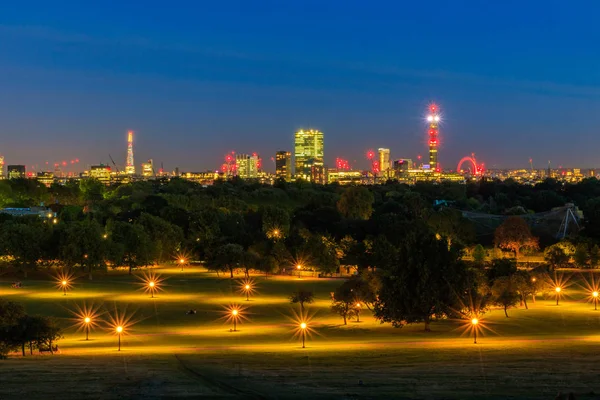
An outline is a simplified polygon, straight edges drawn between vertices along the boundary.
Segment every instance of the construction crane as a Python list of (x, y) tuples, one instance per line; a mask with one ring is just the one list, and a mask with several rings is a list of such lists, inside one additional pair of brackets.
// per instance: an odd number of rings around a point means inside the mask
[(116, 170), (117, 173), (120, 173), (119, 169), (117, 165), (111, 155), (109, 153), (109, 157)]

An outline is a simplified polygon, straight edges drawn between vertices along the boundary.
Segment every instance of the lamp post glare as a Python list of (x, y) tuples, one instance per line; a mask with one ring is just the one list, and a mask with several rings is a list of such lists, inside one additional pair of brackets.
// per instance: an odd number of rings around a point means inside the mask
[(475, 345), (477, 342), (477, 326), (479, 322), (480, 321), (476, 318), (473, 318), (471, 321), (473, 331), (474, 343)]
[(121, 351), (121, 335), (123, 331), (123, 326), (120, 325), (116, 327), (116, 331), (118, 335), (118, 351)]
[(67, 280), (62, 280), (61, 283), (63, 290), (64, 295), (66, 296), (66, 293), (68, 282)]
[(594, 303), (594, 310), (597, 310), (597, 305), (599, 293), (598, 291), (594, 291), (592, 294)]
[(237, 309), (233, 309), (231, 312), (233, 321), (234, 328), (233, 330), (234, 332), (237, 331), (237, 319), (239, 315), (239, 311)]
[(148, 287), (151, 293), (151, 298), (154, 298), (154, 292), (156, 288), (156, 283), (154, 281), (150, 281), (148, 284)]
[(357, 323), (361, 322), (360, 321), (360, 317), (361, 307), (362, 307), (360, 302), (358, 302), (356, 303), (356, 307)]
[(558, 286), (555, 288), (556, 296), (556, 305), (558, 306), (559, 304), (559, 300), (562, 288)]
[(305, 348), (305, 339), (306, 335), (307, 323), (306, 322), (302, 322), (300, 325), (302, 340), (302, 348)]
[(91, 319), (89, 316), (86, 316), (84, 319), (86, 335), (86, 341), (89, 340), (89, 334)]
[(251, 286), (248, 284), (247, 283), (244, 287), (244, 289), (246, 293), (246, 301), (249, 301), (249, 293), (251, 289)]

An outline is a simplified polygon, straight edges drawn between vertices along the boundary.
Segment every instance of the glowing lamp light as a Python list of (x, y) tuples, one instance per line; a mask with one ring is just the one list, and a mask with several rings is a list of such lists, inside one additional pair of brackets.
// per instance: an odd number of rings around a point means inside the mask
[(248, 284), (246, 284), (245, 287), (246, 290), (249, 290), (250, 289), (250, 285)]
[(435, 118), (431, 115), (430, 114), (427, 118), (427, 121), (432, 122), (434, 119)]
[(64, 286), (66, 286), (68, 282), (66, 280), (62, 280), (61, 284)]
[(122, 333), (123, 331), (123, 327), (121, 326), (117, 326), (116, 328), (116, 332), (118, 333)]
[(561, 288), (560, 287), (556, 287), (555, 290), (558, 294), (559, 293), (561, 292)]
[(437, 123), (438, 121), (439, 123), (440, 117), (436, 115), (434, 118), (434, 119)]
[(302, 267), (302, 266), (298, 264), (296, 267), (299, 271)]
[(479, 322), (480, 321), (476, 318), (474, 318), (471, 320), (471, 324), (473, 325), (477, 325)]
[(238, 314), (238, 310), (235, 310), (235, 308), (232, 312), (233, 317), (234, 316), (237, 316)]
[(155, 282), (151, 281), (150, 283), (149, 281), (149, 287), (153, 288), (155, 286)]
[(305, 329), (307, 328), (307, 324), (304, 322), (303, 321), (300, 325), (301, 329)]
[(593, 297), (596, 298), (600, 295), (599, 294), (597, 291), (594, 291), (592, 294)]
[(89, 317), (85, 317), (84, 321), (87, 325), (88, 324), (91, 322), (91, 318)]

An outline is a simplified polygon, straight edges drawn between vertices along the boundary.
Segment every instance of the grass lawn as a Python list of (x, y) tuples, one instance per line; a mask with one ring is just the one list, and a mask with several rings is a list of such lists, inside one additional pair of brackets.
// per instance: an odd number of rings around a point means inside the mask
[[(12, 290), (8, 276), (0, 277), (0, 296), (24, 303), (29, 313), (57, 316), (65, 326), (65, 338), (59, 342), (61, 355), (14, 355), (0, 362), (0, 399), (72, 399), (93, 398), (104, 399), (203, 398), (395, 398), (418, 399), (554, 399), (558, 392), (574, 392), (578, 399), (600, 399), (600, 382), (597, 371), (600, 359), (600, 311), (596, 311), (576, 278), (564, 290), (558, 307), (554, 297), (538, 297), (535, 303), (529, 302), (529, 309), (510, 309), (508, 319), (502, 310), (492, 310), (481, 319), (485, 329), (476, 346), (461, 321), (442, 320), (432, 324), (432, 332), (426, 333), (419, 324), (397, 329), (377, 323), (366, 308), (361, 314), (361, 322), (351, 321), (344, 327), (341, 318), (329, 312), (330, 294), (342, 281), (336, 279), (255, 277), (256, 292), (248, 301), (240, 290), (240, 281), (216, 276), (198, 268), (164, 268), (153, 270), (166, 278), (161, 291), (152, 299), (139, 280), (118, 270), (90, 281), (83, 277), (77, 279), (72, 290), (64, 297), (51, 278), (38, 277), (23, 281), (24, 288)], [(101, 307), (99, 319), (106, 321), (117, 312), (132, 318), (122, 337), (122, 351), (117, 351), (117, 337), (105, 322), (91, 332), (87, 342), (72, 312), (84, 305)], [(313, 289), (318, 301), (308, 306), (311, 332), (303, 349), (296, 333), (298, 308), (289, 304), (288, 296), (297, 288)], [(225, 310), (233, 303), (245, 307), (235, 333)], [(198, 310), (196, 315), (185, 315), (188, 309)]]

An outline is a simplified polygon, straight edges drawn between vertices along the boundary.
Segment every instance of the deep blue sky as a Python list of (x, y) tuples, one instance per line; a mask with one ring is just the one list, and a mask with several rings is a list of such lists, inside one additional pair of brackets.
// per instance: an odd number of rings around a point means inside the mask
[(165, 169), (200, 170), (217, 167), (226, 151), (258, 152), (267, 160), (279, 149), (292, 150), (293, 132), (300, 127), (315, 127), (325, 132), (325, 155), (329, 165), (339, 155), (364, 168), (364, 153), (368, 148), (389, 147), (393, 158), (413, 158), (426, 152), (424, 113), (429, 101), (438, 101), (443, 111), (441, 166), (453, 168), (461, 157), (473, 152), (488, 166), (526, 166), (530, 156), (536, 165), (600, 167), (600, 28), (597, 22), (600, 6), (597, 1), (532, 0), (474, 1), (232, 1), (146, 2), (104, 1), (93, 7), (84, 1), (23, 1), (0, 5), (0, 151), (9, 163), (43, 164), (78, 157), (84, 166), (107, 161), (110, 153), (118, 164), (124, 164), (126, 131), (133, 128), (137, 135), (135, 147), (137, 166), (148, 157), (165, 164)]

